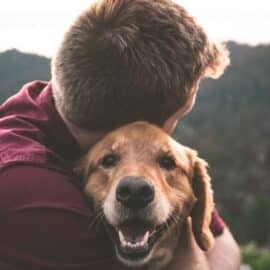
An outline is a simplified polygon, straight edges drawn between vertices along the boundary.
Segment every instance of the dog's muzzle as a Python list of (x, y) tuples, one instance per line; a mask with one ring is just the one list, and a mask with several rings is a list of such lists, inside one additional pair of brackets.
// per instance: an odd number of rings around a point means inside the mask
[(152, 226), (141, 219), (133, 218), (142, 210), (148, 206), (153, 202), (155, 194), (154, 187), (146, 181), (143, 177), (131, 176), (127, 176), (120, 180), (116, 189), (116, 198), (123, 208), (131, 214), (134, 217), (125, 221), (118, 229), (119, 245), (120, 243), (119, 251), (123, 257), (127, 257), (130, 259), (137, 259), (146, 255), (149, 249), (149, 238), (152, 230)]
[(115, 189), (114, 197), (115, 207), (115, 215), (119, 217), (119, 222), (114, 226), (107, 224), (113, 238), (119, 258), (123, 261), (128, 263), (128, 265), (138, 265), (138, 263), (144, 263), (150, 255), (152, 248), (157, 242), (164, 230), (168, 225), (169, 223), (158, 225), (156, 221), (156, 216), (154, 213), (156, 208), (155, 187), (143, 177), (137, 176), (124, 176), (118, 183)]

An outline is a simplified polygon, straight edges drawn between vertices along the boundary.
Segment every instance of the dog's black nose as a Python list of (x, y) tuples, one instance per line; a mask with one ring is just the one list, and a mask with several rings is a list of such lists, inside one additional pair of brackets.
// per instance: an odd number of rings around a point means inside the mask
[(128, 176), (122, 179), (119, 183), (116, 190), (116, 199), (126, 207), (132, 210), (138, 210), (143, 208), (153, 201), (154, 197), (154, 187), (145, 181), (142, 177)]

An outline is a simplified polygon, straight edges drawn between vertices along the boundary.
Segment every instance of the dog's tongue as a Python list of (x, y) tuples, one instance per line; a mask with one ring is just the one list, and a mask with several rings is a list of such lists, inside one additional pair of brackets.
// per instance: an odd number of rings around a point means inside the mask
[(132, 243), (137, 243), (142, 242), (145, 237), (147, 232), (150, 233), (151, 231), (151, 227), (148, 225), (141, 222), (136, 222), (132, 221), (134, 222), (127, 223), (119, 227), (119, 229), (122, 233), (124, 237), (125, 241)]

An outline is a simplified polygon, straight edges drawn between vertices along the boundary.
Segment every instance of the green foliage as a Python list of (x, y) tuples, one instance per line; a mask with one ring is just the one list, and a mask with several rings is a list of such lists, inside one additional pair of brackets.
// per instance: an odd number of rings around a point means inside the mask
[[(226, 203), (221, 207), (221, 211), (222, 215), (228, 223), (231, 229), (234, 233), (239, 242), (243, 243), (247, 243), (253, 240), (257, 245), (262, 246), (267, 245), (270, 241), (270, 216), (269, 212), (270, 206), (270, 198), (265, 196), (257, 197), (250, 196), (246, 196), (235, 205), (237, 209), (238, 214), (231, 210), (231, 208), (227, 207)], [(236, 201), (233, 197), (232, 201)]]
[(242, 235), (242, 239), (248, 241), (248, 239), (255, 239), (258, 245), (262, 245), (266, 243), (266, 242), (270, 240), (269, 230), (270, 226), (270, 216), (269, 212), (270, 208), (270, 198), (266, 197), (259, 197), (261, 198), (256, 198), (246, 204), (243, 210), (243, 218), (242, 223), (245, 229)]
[(252, 270), (269, 270), (270, 268), (270, 253), (269, 251), (257, 248), (255, 244), (253, 243), (251, 243), (246, 246), (242, 248), (243, 261), (252, 267)]

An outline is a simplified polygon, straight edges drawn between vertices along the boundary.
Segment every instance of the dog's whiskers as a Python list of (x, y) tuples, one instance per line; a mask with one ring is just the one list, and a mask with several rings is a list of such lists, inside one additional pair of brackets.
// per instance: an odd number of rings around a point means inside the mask
[(180, 226), (183, 220), (182, 216), (180, 215), (173, 215), (172, 218), (174, 224), (175, 222), (177, 232), (181, 231), (180, 230)]
[(104, 217), (104, 214), (102, 209), (98, 211), (94, 217), (91, 223), (89, 224), (88, 229), (89, 230), (93, 229), (96, 225), (100, 223)]

